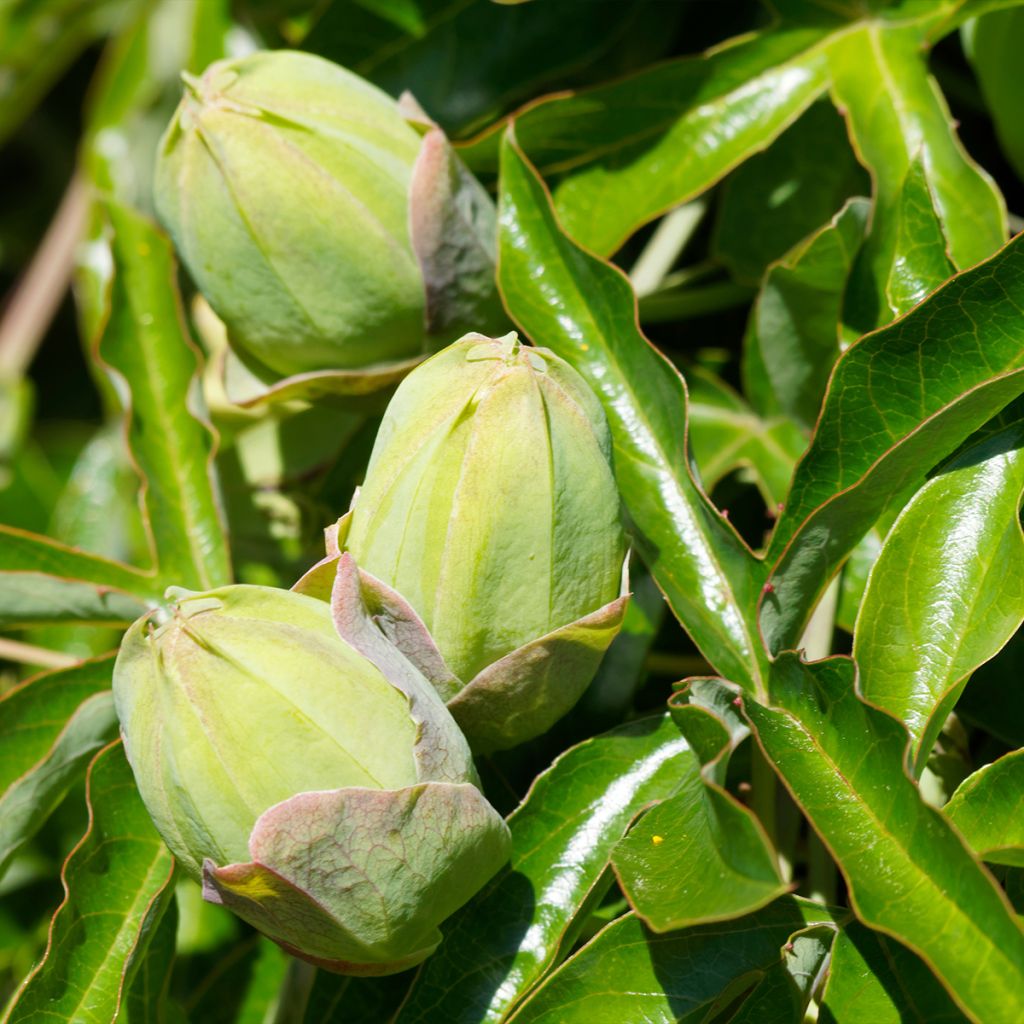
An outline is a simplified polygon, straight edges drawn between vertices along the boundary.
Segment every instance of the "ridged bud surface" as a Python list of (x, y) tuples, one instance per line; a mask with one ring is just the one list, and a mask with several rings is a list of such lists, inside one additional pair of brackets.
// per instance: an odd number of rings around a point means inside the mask
[(125, 743), (144, 801), (176, 857), (198, 878), (205, 857), (222, 864), (248, 859), (248, 839), (258, 817), (271, 806), (302, 792), (353, 786), (381, 789), (399, 788), (417, 782), (413, 751), (417, 731), (406, 698), (368, 661), (337, 636), (329, 610), (321, 602), (265, 587), (236, 586), (180, 598), (169, 621), (154, 629), (147, 623), (137, 624), (127, 635), (117, 662), (113, 689)]
[(610, 437), (601, 405), (577, 372), (548, 350), (521, 345), (513, 334), (498, 340), (469, 335), (429, 359), (402, 383), (390, 404), (377, 437), (364, 484), (356, 500), (344, 544), (361, 568), (400, 593), (422, 618), (452, 672), (465, 683), (501, 657), (614, 601), (619, 593), (625, 549), (617, 491), (610, 464)]
[(310, 54), (275, 50), (213, 63), (200, 78), (188, 78), (184, 97), (161, 143), (155, 179), (155, 205), (193, 279), (228, 328), (233, 348), (281, 375), (328, 369), (351, 369), (412, 357), (423, 351), (425, 293), (422, 277), (409, 237), (409, 184), (422, 139), (385, 93), (337, 65)]

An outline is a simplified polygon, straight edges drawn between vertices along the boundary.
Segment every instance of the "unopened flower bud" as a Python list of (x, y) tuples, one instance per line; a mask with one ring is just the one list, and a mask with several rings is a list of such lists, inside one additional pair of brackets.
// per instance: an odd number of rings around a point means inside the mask
[(549, 350), (521, 345), (514, 334), (497, 340), (470, 335), (420, 365), (399, 387), (382, 422), (365, 480), (340, 543), (362, 570), (399, 594), (420, 618), (457, 682), (448, 706), (478, 748), (507, 746), (543, 732), (578, 699), (619, 627), (625, 603), (620, 597), (626, 548), (612, 468), (609, 431), (599, 401), (576, 371)]
[[(343, 68), (311, 54), (275, 50), (217, 62), (198, 78), (187, 76), (185, 95), (161, 143), (155, 179), (155, 205), (193, 279), (228, 329), (231, 346), (254, 374), (291, 376), (317, 371), (352, 371), (383, 367), (417, 358), (446, 341), (428, 338), (432, 312), (425, 277), (435, 277), (433, 245), (445, 244), (448, 258), (462, 245), (450, 224), (443, 240), (434, 239), (436, 224), (445, 223), (449, 150), (439, 130), (428, 131), (430, 158), (418, 163), (425, 139), (387, 94)], [(490, 215), (487, 263), (478, 277), (468, 261), (458, 263), (468, 289), (490, 302), (493, 291), (493, 208), (478, 184), (467, 175), (474, 203)]]
[(179, 593), (171, 615), (161, 626), (143, 618), (126, 635), (114, 672), (114, 694), (125, 745), (143, 799), (167, 844), (188, 873), (202, 881), (206, 898), (223, 903), (296, 955), (344, 973), (390, 973), (423, 960), (441, 940), (436, 926), (470, 897), (507, 858), (508, 829), (480, 793), (466, 743), (431, 687), (409, 675), (393, 681), (336, 634), (329, 608), (310, 597), (265, 587), (233, 586), (201, 594)]

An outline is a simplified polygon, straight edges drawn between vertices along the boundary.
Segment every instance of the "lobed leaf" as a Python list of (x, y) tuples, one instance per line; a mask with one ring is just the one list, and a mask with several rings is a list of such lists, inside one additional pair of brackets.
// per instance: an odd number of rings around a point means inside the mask
[(108, 305), (98, 344), (99, 357), (115, 372), (127, 393), (129, 413), (129, 445), (143, 482), (143, 504), (162, 581), (195, 589), (208, 589), (230, 581), (231, 574), (224, 532), (211, 475), (212, 441), (210, 428), (195, 414), (193, 400), (197, 358), (186, 331), (175, 284), (175, 269), (170, 243), (148, 220), (115, 200), (106, 200), (100, 207), (103, 217), (102, 233), (85, 248), (84, 265), (105, 284)]
[(0, 875), (16, 851), (41, 827), (71, 787), (83, 775), (92, 757), (116, 735), (117, 724), (110, 692), (113, 654), (72, 667), (38, 675), (0, 698)]
[(784, 413), (810, 431), (817, 419), (830, 374), (840, 352), (839, 320), (849, 272), (864, 238), (870, 204), (864, 199), (852, 199), (826, 224), (769, 267), (749, 320), (744, 342), (742, 370), (745, 392), (762, 417)]
[(1024, 750), (1017, 750), (976, 771), (959, 786), (943, 810), (972, 849), (987, 861), (1024, 868)]
[(714, 228), (712, 250), (738, 280), (758, 285), (767, 266), (783, 258), (836, 216), (852, 196), (867, 196), (871, 181), (851, 150), (845, 122), (828, 100), (819, 100), (763, 152), (749, 157), (724, 183)]
[(822, 997), (819, 1015), (819, 1024), (862, 1024), (867, 1021), (877, 1024), (963, 1024), (967, 1019), (920, 958), (890, 938), (855, 921), (845, 925), (834, 940), (827, 982)]
[(1024, 424), (1019, 422), (960, 453), (910, 501), (890, 531), (869, 578), (856, 625), (853, 650), (864, 698), (902, 721), (910, 733), (915, 774), (919, 775), (942, 725), (974, 670), (997, 653), (1024, 622), (1024, 536), (1017, 516), (1024, 488)]
[(4, 1023), (63, 1024), (71, 1020), (83, 1024), (108, 1024), (116, 1018), (173, 892), (174, 862), (154, 828), (136, 790), (134, 779), (119, 741), (104, 748), (91, 762), (87, 782), (87, 799), (91, 815), (86, 833), (70, 854), (61, 873), (65, 896), (51, 923), (46, 952), (16, 994), (3, 1019)]
[(1024, 390), (1024, 324), (1019, 313), (1024, 304), (1024, 239), (1017, 239), (982, 265), (958, 275), (900, 320), (863, 338), (845, 352), (836, 365), (812, 444), (797, 468), (787, 503), (767, 550), (774, 591), (761, 604), (761, 630), (770, 649), (777, 652), (796, 643), (812, 605), (850, 551), (895, 497), (921, 481), (927, 472)]
[(1017, 1019), (1024, 1014), (1024, 934), (1005, 896), (939, 811), (927, 805), (905, 770), (906, 732), (898, 722), (864, 702), (857, 693), (854, 661), (842, 657), (806, 664), (793, 654), (783, 654), (774, 662), (767, 705), (746, 700), (743, 707), (760, 744), (793, 797), (829, 849), (846, 880), (852, 905), (864, 923), (893, 935), (923, 957), (964, 1011), (978, 1021)]
[(390, 4), (385, 8), (365, 3), (328, 5), (303, 41), (303, 48), (325, 55), (396, 96), (408, 89), (449, 134), (462, 135), (484, 127), (516, 104), (553, 89), (605, 78), (630, 64), (659, 56), (670, 42), (674, 28), (684, 13), (652, 0), (636, 0), (628, 5), (607, 1), (591, 3), (584, 19), (573, 6), (526, 4), (516, 9), (464, 0), (419, 0), (414, 4)]
[(901, 309), (885, 302), (894, 266), (901, 260), (900, 238), (904, 184), (915, 160), (930, 191), (953, 264), (961, 270), (987, 258), (1006, 241), (1006, 219), (1004, 201), (988, 175), (970, 159), (956, 135), (952, 118), (927, 65), (928, 32), (954, 4), (923, 5), (916, 16), (902, 20), (867, 16), (853, 30), (837, 34), (828, 51), (833, 99), (847, 114), (853, 143), (863, 163), (871, 170), (875, 187), (871, 234), (861, 258), (851, 296), (853, 324), (863, 332), (892, 319)]
[(767, 507), (774, 510), (785, 499), (794, 467), (806, 446), (806, 437), (789, 419), (776, 416), (764, 419), (754, 413), (744, 400), (716, 377), (695, 367), (687, 373), (689, 441), (704, 487), (711, 491), (727, 474), (741, 467), (753, 474)]
[(890, 309), (897, 315), (907, 312), (956, 272), (949, 258), (949, 247), (923, 160), (918, 156), (911, 163), (897, 201), (894, 217), (896, 223), (893, 258), (885, 288), (885, 295)]
[(538, 776), (523, 803), (509, 819), (513, 842), (510, 866), (444, 926), (445, 939), (437, 952), (425, 964), (397, 1018), (398, 1024), (444, 1020), (453, 1024), (500, 1021), (555, 962), (584, 906), (603, 890), (600, 885), (613, 846), (631, 821), (648, 803), (667, 797), (694, 768), (687, 756), (687, 744), (667, 715), (657, 719), (642, 719), (580, 744), (561, 755), (546, 772)]
[(835, 927), (830, 924), (813, 925), (792, 935), (784, 948), (782, 959), (766, 969), (761, 979), (746, 997), (735, 1015), (730, 1018), (730, 1024), (759, 1024), (770, 1021), (774, 1024), (803, 1024), (810, 1003), (820, 979), (826, 968), (835, 937)]
[(752, 154), (766, 147), (824, 91), (828, 83), (827, 30), (821, 27), (783, 26), (759, 35), (735, 39), (703, 55), (666, 62), (620, 80), (579, 93), (542, 99), (516, 116), (515, 130), (519, 145), (551, 187), (556, 211), (568, 234), (586, 249), (607, 256), (638, 228), (674, 206), (701, 193)]
[(672, 716), (689, 744), (689, 769), (682, 777), (678, 791), (647, 813), (613, 849), (612, 863), (625, 896), (641, 921), (659, 933), (708, 922), (734, 918), (761, 908), (787, 891), (773, 849), (755, 816), (723, 788), (729, 756), (748, 733), (732, 705), (734, 691), (712, 680), (691, 680), (685, 689), (672, 696)]
[(1019, 177), (1024, 176), (1024, 134), (1018, 114), (1024, 95), (1024, 85), (1020, 77), (1019, 54), (1024, 38), (1024, 11), (1019, 8), (988, 12), (965, 30), (964, 47), (980, 87), (1001, 147)]
[(513, 1024), (620, 1024), (627, 1020), (642, 1020), (647, 1024), (697, 1024), (712, 1018), (712, 1009), (721, 1008), (785, 958), (787, 941), (810, 924), (829, 921), (828, 913), (814, 904), (785, 896), (756, 913), (743, 918), (657, 935), (647, 931), (636, 916), (628, 913), (608, 926), (540, 985), (512, 1017)]
[(0, 628), (75, 622), (108, 626), (125, 626), (145, 612), (147, 606), (130, 595), (87, 582), (64, 579), (33, 572), (0, 573)]
[(673, 366), (650, 345), (637, 326), (635, 297), (624, 274), (574, 244), (560, 228), (543, 185), (509, 132), (504, 141), (499, 210), (499, 285), (510, 314), (536, 343), (552, 349), (584, 375), (602, 401), (612, 430), (615, 474), (632, 524), (633, 540), (672, 608), (706, 658), (724, 674), (746, 686), (757, 686), (763, 659), (750, 613), (760, 585), (760, 567), (738, 536), (715, 511), (693, 477), (686, 451), (687, 396), (684, 382)]

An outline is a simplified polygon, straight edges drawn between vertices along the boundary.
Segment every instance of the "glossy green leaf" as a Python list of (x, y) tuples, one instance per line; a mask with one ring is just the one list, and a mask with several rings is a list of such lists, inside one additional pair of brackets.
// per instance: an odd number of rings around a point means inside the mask
[(448, 133), (461, 136), (484, 127), (517, 104), (553, 90), (613, 77), (635, 64), (656, 59), (668, 44), (685, 10), (650, 0), (623, 4), (616, 0), (590, 0), (585, 18), (572, 4), (527, 4), (514, 8), (489, 2), (458, 0), (422, 0), (402, 6), (401, 15), (353, 0), (341, 0), (327, 6), (304, 39), (303, 48), (327, 56), (396, 96), (408, 89)]
[(854, 147), (874, 177), (875, 191), (871, 235), (861, 258), (848, 309), (854, 325), (862, 331), (891, 320), (901, 309), (885, 302), (893, 269), (903, 256), (900, 244), (904, 183), (915, 159), (924, 173), (955, 267), (964, 269), (990, 256), (1006, 239), (1005, 206), (990, 177), (969, 158), (956, 135), (954, 125), (942, 95), (927, 70), (927, 30), (941, 15), (942, 3), (918, 8), (919, 20), (867, 18), (854, 30), (838, 34), (829, 50), (833, 97), (847, 112)]
[(861, 692), (867, 700), (901, 720), (910, 732), (915, 773), (920, 774), (941, 725), (958, 699), (971, 673), (1003, 647), (1024, 620), (1024, 541), (1018, 516), (1024, 485), (1024, 425), (1019, 423), (960, 453), (910, 501), (890, 531), (869, 579), (856, 626), (853, 652), (859, 668)]
[(542, 100), (515, 118), (515, 132), (520, 145), (551, 187), (560, 220), (570, 235), (587, 249), (603, 254), (611, 253), (642, 224), (709, 187), (748, 156), (768, 145), (825, 90), (828, 75), (824, 29), (795, 27), (773, 30), (757, 37), (745, 37), (704, 55), (665, 63), (613, 83), (576, 94)]
[(735, 692), (713, 680), (692, 680), (686, 690), (672, 697), (672, 716), (691, 748), (686, 757), (693, 762), (681, 780), (679, 791), (646, 814), (614, 849), (612, 861), (620, 885), (634, 911), (653, 931), (664, 932), (702, 923), (741, 916), (768, 904), (786, 891), (774, 851), (755, 816), (723, 788), (729, 756), (748, 733), (732, 703)]
[(511, 1019), (514, 1024), (621, 1024), (625, 1021), (641, 1020), (648, 1024), (694, 1024), (705, 1021), (728, 988), (747, 979), (751, 983), (783, 959), (788, 939), (809, 924), (829, 919), (823, 908), (786, 896), (754, 914), (730, 921), (659, 935), (649, 932), (635, 915), (628, 914), (612, 923), (537, 987)]
[(589, 381), (603, 402), (613, 435), (615, 473), (631, 520), (634, 542), (674, 611), (704, 655), (719, 671), (745, 685), (755, 686), (761, 671), (760, 648), (750, 614), (759, 588), (760, 567), (739, 538), (712, 507), (691, 474), (685, 446), (687, 401), (685, 386), (677, 371), (647, 341), (637, 327), (635, 298), (627, 279), (619, 271), (575, 245), (560, 229), (542, 184), (509, 134), (504, 141), (499, 214), (499, 285), (509, 312), (536, 344), (551, 348), (570, 363)]
[(833, 944), (827, 983), (823, 995), (818, 1019), (821, 1024), (903, 1024), (963, 1024), (967, 1019), (925, 964), (911, 952), (887, 936), (870, 930), (858, 922), (850, 922), (840, 932)]
[(1024, 868), (1024, 750), (1017, 750), (976, 771), (960, 785), (943, 810), (973, 850), (987, 861)]
[(807, 238), (769, 268), (752, 312), (744, 341), (743, 370), (745, 392), (756, 409), (764, 416), (785, 413), (809, 431), (816, 421), (830, 373), (840, 353), (839, 320), (849, 271), (864, 237), (870, 205), (865, 199), (854, 199), (847, 203), (828, 224)]
[(774, 590), (761, 604), (761, 629), (770, 649), (777, 652), (797, 642), (810, 609), (845, 557), (896, 496), (915, 485), (932, 468), (1024, 389), (1024, 324), (1018, 310), (1024, 303), (1024, 239), (1014, 240), (987, 263), (958, 275), (900, 320), (862, 339), (843, 354), (835, 369), (812, 444), (797, 469), (784, 512), (777, 525), (768, 550)]
[(4, 1024), (66, 1024), (71, 1021), (87, 1024), (107, 1024), (115, 1018), (173, 893), (173, 860), (155, 830), (137, 792), (134, 780), (119, 741), (102, 750), (90, 765), (86, 790), (91, 815), (86, 833), (69, 856), (61, 873), (66, 896), (52, 919), (46, 952), (17, 993), (4, 1018)]
[(1019, 115), (1024, 96), (1024, 82), (1020, 73), (1019, 56), (1024, 43), (1024, 11), (1019, 8), (986, 13), (965, 30), (965, 49), (980, 86), (1002, 150), (1020, 177), (1024, 179), (1024, 128)]
[(924, 958), (968, 1015), (980, 1021), (1013, 1020), (1024, 1015), (1024, 934), (1003, 893), (938, 810), (927, 805), (905, 770), (906, 732), (896, 720), (864, 703), (857, 694), (854, 661), (841, 657), (806, 665), (794, 654), (782, 654), (773, 665), (769, 705), (747, 700), (743, 706), (759, 743), (844, 874), (852, 905), (863, 922), (892, 934)]
[(949, 246), (935, 204), (934, 196), (923, 160), (917, 156), (910, 165), (898, 199), (895, 213), (896, 227), (893, 257), (885, 292), (890, 310), (897, 315), (905, 313), (948, 279), (956, 271), (948, 256)]
[(668, 796), (696, 770), (684, 740), (668, 715), (635, 721), (570, 749), (535, 781), (525, 801), (509, 819), (514, 844), (509, 867), (443, 928), (445, 938), (439, 950), (427, 961), (397, 1019), (401, 1023), (446, 1021), (453, 1022), (499, 1021), (553, 963), (578, 915), (599, 885), (613, 847), (633, 818), (648, 804)]
[(763, 1024), (770, 1021), (774, 1024), (803, 1024), (809, 1004), (828, 961), (836, 930), (832, 924), (812, 926), (791, 936), (784, 948), (782, 959), (769, 967), (735, 1014), (729, 1018), (731, 1024)]
[(114, 656), (106, 656), (77, 666), (36, 676), (0, 698), (0, 874), (16, 851), (46, 820), (73, 784), (83, 776), (92, 757), (116, 735), (117, 726), (109, 690)]
[(693, 369), (687, 372), (689, 441), (704, 487), (710, 491), (730, 472), (743, 467), (753, 474), (767, 507), (772, 509), (785, 500), (794, 466), (806, 447), (806, 437), (790, 420), (780, 417), (762, 418), (754, 413), (743, 399), (715, 376)]
[(211, 481), (211, 432), (196, 413), (194, 383), (198, 359), (186, 332), (175, 283), (175, 269), (169, 242), (151, 223), (127, 207), (110, 200), (103, 205), (106, 226), (102, 237), (93, 239), (82, 257), (88, 268), (106, 278), (109, 291), (109, 313), (99, 343), (99, 354), (127, 389), (130, 410), (129, 445), (144, 482), (145, 509), (161, 577), (169, 583), (204, 590), (230, 581), (231, 575), (223, 528)]
[(715, 225), (713, 250), (737, 279), (756, 285), (769, 264), (779, 260), (836, 216), (851, 197), (869, 195), (870, 181), (851, 149), (845, 123), (832, 104), (825, 100), (816, 102), (763, 153), (753, 155), (730, 175), (723, 187)]

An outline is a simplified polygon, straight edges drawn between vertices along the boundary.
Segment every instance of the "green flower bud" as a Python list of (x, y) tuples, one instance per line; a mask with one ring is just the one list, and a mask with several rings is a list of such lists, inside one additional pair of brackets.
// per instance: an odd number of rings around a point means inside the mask
[(324, 368), (349, 368), (412, 356), (422, 351), (425, 297), (420, 271), (410, 243), (407, 211), (410, 176), (422, 139), (384, 92), (328, 61), (295, 51), (260, 52), (211, 65), (201, 78), (188, 78), (186, 93), (162, 141), (155, 180), (155, 204), (195, 282), (229, 328), (234, 348), (284, 376)]
[(161, 626), (143, 618), (129, 630), (115, 665), (113, 688), (124, 742), (141, 794), (162, 836), (187, 872), (203, 882), (205, 898), (226, 905), (296, 955), (343, 973), (391, 973), (423, 960), (441, 940), (436, 926), (492, 876), (508, 855), (508, 829), (479, 792), (466, 741), (432, 689), (412, 672), (388, 676), (336, 634), (329, 606), (301, 594), (254, 586), (232, 586), (200, 594), (179, 591), (172, 614)]
[(392, 399), (381, 426), (366, 476), (340, 542), (364, 572), (400, 595), (422, 621), (455, 680), (439, 686), (461, 726), (478, 749), (507, 746), (545, 730), (579, 698), (621, 622), (625, 602), (619, 599), (626, 548), (612, 468), (610, 435), (599, 401), (576, 371), (550, 351), (521, 345), (514, 334), (495, 340), (471, 334), (431, 358), (407, 377)]

